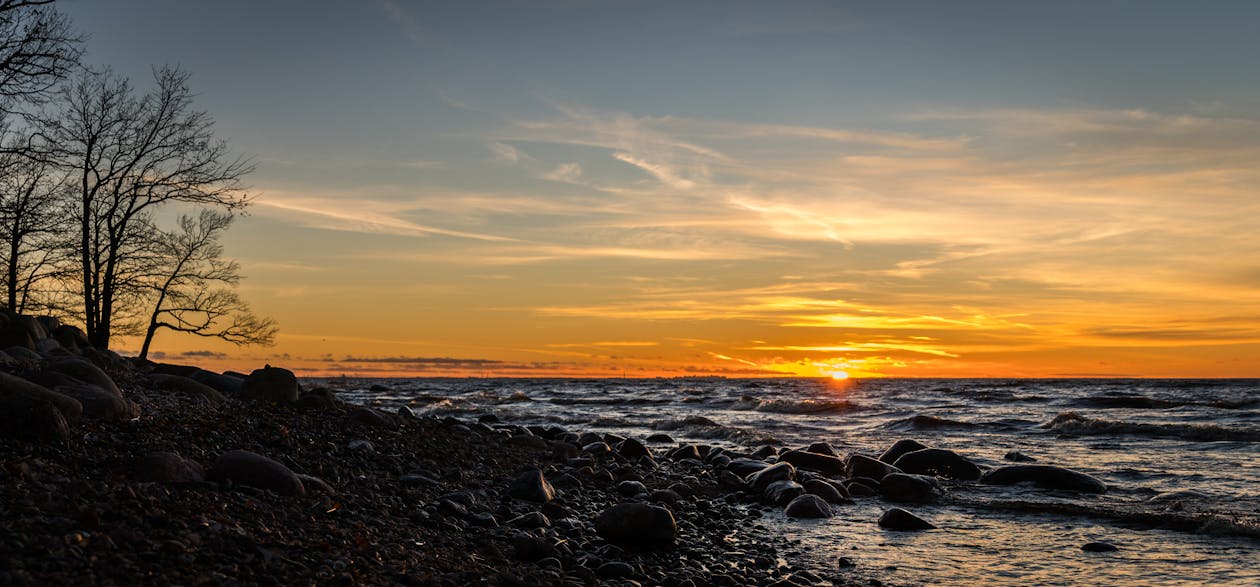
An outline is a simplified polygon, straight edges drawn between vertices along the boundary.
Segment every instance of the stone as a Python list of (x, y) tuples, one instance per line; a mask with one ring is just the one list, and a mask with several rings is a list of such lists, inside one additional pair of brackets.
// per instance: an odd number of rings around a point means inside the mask
[(141, 482), (152, 482), (168, 484), (198, 483), (205, 480), (205, 471), (201, 465), (174, 452), (163, 451), (150, 453), (139, 459), (133, 467), (133, 480)]
[(610, 454), (612, 449), (608, 444), (602, 441), (590, 443), (583, 446), (581, 450), (582, 453), (598, 457)]
[(386, 414), (374, 409), (366, 407), (360, 407), (353, 410), (347, 415), (347, 419), (351, 422), (369, 427), (385, 429), (392, 429), (397, 428), (397, 423)]
[(61, 385), (54, 388), (56, 392), (78, 400), (83, 407), (83, 416), (90, 419), (114, 422), (127, 421), (139, 416), (139, 406), (133, 402), (93, 384), (80, 383)]
[(631, 497), (648, 492), (644, 484), (638, 481), (627, 480), (619, 483), (615, 486), (615, 491), (621, 495), (627, 497)]
[(924, 503), (931, 501), (941, 494), (940, 487), (932, 477), (902, 473), (894, 473), (882, 478), (879, 490), (881, 495), (890, 501)]
[(668, 456), (673, 460), (677, 460), (690, 459), (700, 461), (702, 460), (702, 456), (697, 445), (683, 445), (671, 451)]
[(845, 473), (845, 477), (869, 477), (878, 481), (888, 474), (903, 472), (894, 466), (864, 455), (854, 454), (849, 456), (846, 462)]
[(952, 479), (973, 481), (979, 479), (982, 474), (981, 468), (952, 450), (928, 448), (905, 453), (892, 464), (907, 473), (939, 476)]
[(907, 453), (930, 448), (925, 445), (913, 439), (902, 439), (895, 442), (881, 454), (878, 460), (890, 465), (894, 464), (899, 457)]
[(636, 460), (641, 457), (646, 456), (651, 456), (650, 452), (644, 444), (633, 438), (627, 438), (618, 445), (618, 452), (624, 457), (631, 460)]
[(522, 473), (511, 482), (508, 489), (508, 494), (514, 498), (537, 503), (547, 503), (556, 497), (555, 489), (546, 479), (541, 471), (536, 469), (532, 469)]
[(1004, 454), (1003, 459), (1008, 461), (1025, 463), (1034, 462), (1036, 461), (1036, 459), (1017, 450), (1011, 450)]
[(795, 467), (789, 463), (778, 463), (751, 474), (745, 477), (744, 482), (755, 491), (759, 493), (763, 492), (771, 484), (778, 481), (791, 480), (795, 478)]
[(885, 512), (879, 519), (878, 524), (881, 528), (897, 531), (919, 531), (923, 530), (936, 529), (936, 526), (909, 512), (900, 508), (891, 508)]
[(208, 477), (211, 481), (222, 482), (229, 481), (237, 485), (249, 486), (271, 491), (285, 496), (302, 495), (306, 492), (303, 484), (293, 471), (286, 466), (270, 458), (246, 450), (235, 450), (221, 454), (210, 469)]
[(751, 474), (762, 470), (770, 466), (770, 464), (760, 460), (739, 458), (731, 460), (726, 466), (726, 469), (741, 477), (746, 477)]
[(324, 388), (316, 388), (300, 395), (296, 402), (292, 403), (294, 407), (306, 410), (328, 410), (334, 408), (338, 405), (339, 401), (336, 396), (331, 390)]
[(771, 483), (763, 492), (763, 497), (769, 502), (776, 505), (783, 505), (800, 496), (805, 494), (805, 490), (803, 486), (791, 480), (782, 480)]
[(547, 528), (552, 526), (551, 522), (546, 515), (540, 512), (529, 512), (510, 519), (507, 524), (519, 528), (528, 529)]
[(829, 504), (819, 496), (806, 494), (796, 497), (786, 505), (784, 512), (787, 516), (795, 518), (828, 518), (832, 516), (833, 512)]
[(648, 497), (648, 501), (672, 506), (676, 505), (682, 500), (682, 496), (676, 491), (669, 489), (659, 489), (651, 492)]
[(288, 403), (296, 401), (299, 396), (299, 387), (295, 375), (289, 370), (268, 365), (263, 368), (252, 371), (242, 384), (242, 393), (247, 399), (277, 403)]
[(846, 484), (845, 486), (851, 497), (869, 497), (878, 495), (877, 489), (867, 484), (857, 481), (853, 481)]
[(620, 561), (610, 561), (602, 564), (596, 569), (596, 573), (600, 578), (607, 579), (615, 579), (627, 577), (634, 575), (635, 571), (634, 567), (627, 563)]
[(645, 549), (667, 548), (673, 546), (677, 532), (677, 525), (673, 515), (667, 508), (641, 503), (622, 503), (606, 509), (599, 514), (595, 521), (595, 528), (599, 536), (611, 543), (630, 548)]
[(557, 551), (554, 545), (550, 542), (529, 534), (521, 533), (513, 538), (513, 542), (514, 554), (517, 559), (527, 562), (535, 562), (544, 559), (557, 557)]
[[(0, 408), (4, 408), (12, 398), (21, 397), (48, 403), (54, 406), (61, 414), (66, 423), (72, 425), (77, 423), (82, 415), (83, 407), (79, 401), (60, 393), (54, 392), (42, 386), (18, 377), (0, 371)], [(0, 409), (0, 416), (5, 415), (6, 409)]]
[(670, 435), (663, 433), (655, 433), (646, 437), (645, 442), (655, 444), (672, 444), (674, 441)]
[(831, 456), (834, 457), (838, 457), (838, 455), (830, 443), (826, 442), (818, 442), (812, 444), (807, 447), (806, 452)]
[(361, 439), (355, 439), (357, 440), (352, 440), (347, 444), (347, 448), (352, 451), (359, 452), (369, 455), (372, 455), (376, 453), (375, 446), (369, 441)]
[(184, 375), (194, 380), (213, 388), (223, 394), (235, 396), (243, 396), (245, 378), (238, 377), (233, 375), (216, 373), (202, 369), (195, 369), (191, 373)]
[(295, 475), (302, 482), (303, 486), (307, 493), (314, 493), (332, 496), (337, 494), (332, 486), (319, 477), (300, 473)]
[(1114, 552), (1118, 550), (1117, 546), (1104, 542), (1092, 542), (1084, 544), (1080, 547), (1082, 551), (1087, 552), (1099, 553), (1106, 552)]
[(85, 383), (96, 385), (114, 395), (121, 397), (121, 392), (115, 383), (105, 372), (95, 365), (87, 361), (76, 358), (63, 358), (50, 362), (47, 367), (49, 370), (68, 375)]
[(817, 496), (830, 503), (844, 503), (849, 501), (847, 493), (847, 490), (843, 490), (835, 484), (826, 481), (821, 479), (814, 479), (806, 481), (802, 484), (805, 490), (808, 494)]
[(218, 406), (226, 403), (226, 398), (221, 392), (210, 386), (185, 376), (166, 374), (154, 374), (149, 376), (148, 381), (150, 386), (156, 389), (192, 398), (197, 402), (212, 406)]
[(819, 453), (795, 450), (790, 450), (779, 456), (779, 463), (790, 463), (800, 469), (816, 471), (825, 475), (834, 476), (845, 474), (845, 462), (837, 457)]
[(77, 327), (70, 325), (60, 325), (50, 331), (50, 336), (57, 341), (62, 347), (75, 353), (79, 353), (83, 350), (92, 347), (83, 331)]
[(1106, 485), (1099, 479), (1084, 473), (1060, 467), (1048, 465), (1010, 465), (989, 471), (980, 478), (981, 483), (993, 485), (1006, 485), (1029, 482), (1042, 489), (1063, 490), (1090, 493), (1104, 493), (1107, 489)]
[(41, 361), (43, 357), (30, 348), (22, 346), (6, 346), (5, 353), (18, 362), (33, 363)]

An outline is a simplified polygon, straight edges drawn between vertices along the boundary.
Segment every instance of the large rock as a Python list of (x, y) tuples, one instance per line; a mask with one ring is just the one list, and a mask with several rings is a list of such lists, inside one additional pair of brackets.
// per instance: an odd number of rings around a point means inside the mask
[(51, 402), (34, 396), (21, 394), (7, 394), (0, 386), (0, 435), (30, 440), (58, 441), (68, 439), (72, 434), (68, 423), (61, 410)]
[(154, 388), (159, 390), (177, 394), (191, 398), (200, 403), (215, 406), (225, 403), (226, 399), (222, 393), (212, 387), (187, 377), (177, 375), (155, 374), (149, 376), (149, 384)]
[(50, 336), (57, 341), (64, 348), (75, 353), (81, 353), (83, 350), (92, 347), (83, 331), (76, 327), (71, 325), (60, 325), (51, 331)]
[(795, 477), (795, 468), (791, 463), (781, 462), (765, 468), (749, 475), (744, 479), (745, 483), (757, 493), (764, 492), (769, 485), (776, 482), (786, 480), (793, 480)]
[(832, 517), (833, 511), (827, 502), (818, 496), (806, 494), (795, 498), (786, 506), (784, 512), (787, 516), (795, 518), (827, 518)]
[(1060, 467), (1048, 465), (1012, 465), (998, 468), (988, 472), (979, 479), (981, 483), (993, 485), (1006, 485), (1029, 482), (1040, 488), (1095, 493), (1104, 493), (1107, 489), (1106, 485), (1099, 479), (1084, 473)]
[(633, 461), (645, 456), (651, 457), (651, 453), (643, 443), (633, 438), (627, 438), (618, 445), (618, 452), (624, 457)]
[(210, 480), (219, 482), (230, 481), (238, 485), (249, 486), (272, 491), (282, 495), (303, 495), (306, 491), (301, 481), (293, 471), (281, 463), (259, 454), (242, 450), (235, 450), (221, 454), (211, 468), (208, 476)]
[(800, 469), (816, 471), (829, 476), (836, 476), (845, 474), (845, 464), (843, 460), (836, 457), (821, 453), (795, 450), (791, 450), (779, 456), (779, 462), (790, 463)]
[(205, 472), (201, 465), (176, 453), (163, 451), (151, 453), (138, 460), (134, 466), (133, 480), (144, 482), (153, 482), (169, 484), (196, 483), (205, 480)]
[(726, 469), (742, 478), (762, 470), (769, 467), (770, 464), (760, 460), (742, 458), (738, 458), (732, 460), (726, 464)]
[(676, 522), (671, 512), (662, 507), (641, 503), (624, 503), (610, 507), (599, 514), (595, 522), (596, 532), (607, 541), (625, 547), (643, 549), (667, 548), (673, 545), (677, 532)]
[(268, 365), (263, 368), (255, 370), (246, 378), (242, 387), (243, 395), (248, 399), (268, 401), (275, 403), (289, 403), (297, 400), (299, 395), (299, 387), (295, 375), (289, 370)]
[(878, 524), (881, 528), (898, 531), (917, 531), (935, 529), (936, 526), (901, 508), (892, 508), (885, 512), (879, 519)]
[(962, 480), (978, 480), (982, 474), (981, 468), (952, 450), (927, 448), (906, 453), (895, 460), (894, 466), (907, 473), (929, 475)]
[(523, 500), (539, 503), (546, 503), (555, 498), (556, 494), (554, 487), (550, 484), (541, 471), (536, 469), (532, 469), (522, 473), (512, 481), (508, 489), (508, 494), (512, 497)]
[(115, 383), (105, 372), (95, 365), (87, 361), (76, 358), (62, 358), (49, 363), (47, 369), (70, 376), (83, 382), (95, 385), (121, 398), (121, 392)]
[[(0, 408), (10, 401), (15, 401), (14, 398), (23, 398), (51, 404), (61, 413), (65, 422), (70, 425), (76, 424), (82, 415), (83, 407), (79, 401), (62, 394), (50, 390), (40, 385), (6, 373), (0, 372)], [(0, 409), (0, 412), (7, 411)]]
[(791, 480), (781, 480), (770, 484), (763, 492), (763, 496), (767, 501), (776, 505), (783, 505), (800, 496), (805, 494), (806, 492), (803, 486)]
[(139, 416), (140, 410), (138, 405), (131, 401), (93, 384), (79, 383), (73, 383), (68, 385), (61, 385), (54, 388), (55, 392), (63, 394), (79, 401), (82, 406), (84, 416), (90, 419), (115, 422), (130, 420)]
[(928, 448), (927, 446), (913, 439), (902, 439), (897, 441), (886, 450), (877, 460), (892, 465), (901, 456), (907, 453)]
[(390, 429), (397, 428), (397, 422), (389, 415), (368, 407), (360, 407), (351, 411), (347, 417), (349, 421), (375, 428)]
[(0, 347), (6, 348), (17, 347), (23, 348), (34, 351), (36, 342), (31, 336), (28, 330), (21, 325), (13, 321), (8, 321), (0, 325)]
[(941, 494), (940, 487), (933, 478), (925, 476), (900, 473), (894, 473), (884, 477), (881, 481), (879, 490), (882, 496), (891, 501), (924, 503), (933, 500)]
[(814, 495), (819, 497), (830, 503), (844, 503), (849, 501), (847, 490), (842, 489), (835, 484), (826, 481), (821, 479), (813, 479), (804, 482), (803, 486), (808, 494)]
[(846, 477), (867, 477), (878, 480), (889, 474), (901, 472), (901, 470), (891, 465), (861, 454), (851, 454), (846, 462), (845, 473)]
[(244, 383), (245, 379), (233, 375), (216, 373), (202, 369), (197, 369), (184, 376), (211, 387), (223, 394), (231, 396), (238, 396), (243, 395)]

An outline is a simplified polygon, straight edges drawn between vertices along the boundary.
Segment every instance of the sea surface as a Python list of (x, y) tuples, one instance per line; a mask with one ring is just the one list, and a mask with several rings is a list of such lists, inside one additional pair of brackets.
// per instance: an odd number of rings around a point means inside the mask
[[(802, 540), (806, 559), (820, 570), (831, 571), (842, 555), (893, 583), (935, 585), (1260, 585), (1260, 380), (965, 380), (883, 379), (839, 381), (810, 379), (339, 379), (308, 381), (331, 387), (349, 401), (392, 408), (404, 404), (419, 413), (468, 418), (491, 413), (511, 423), (557, 425), (576, 431), (605, 431), (640, 436), (664, 431), (678, 440), (749, 449), (766, 444), (800, 447), (818, 441), (830, 442), (841, 455), (856, 452), (876, 456), (897, 439), (912, 438), (930, 446), (956, 450), (986, 468), (1002, 466), (1009, 451), (1018, 451), (1041, 462), (1091, 473), (1108, 484), (1110, 490), (1102, 496), (948, 482), (949, 494), (941, 503), (908, 508), (939, 526), (939, 530), (917, 533), (883, 531), (875, 523), (886, 504), (872, 497), (839, 508), (837, 517), (820, 521), (792, 521), (775, 512), (763, 520)], [(1084, 553), (1079, 546), (1096, 540), (1117, 545), (1118, 552)]]

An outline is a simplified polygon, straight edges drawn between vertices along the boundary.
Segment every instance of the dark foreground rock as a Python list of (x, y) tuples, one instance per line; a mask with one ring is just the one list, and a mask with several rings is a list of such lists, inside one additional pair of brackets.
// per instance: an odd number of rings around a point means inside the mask
[(881, 528), (897, 531), (917, 531), (935, 529), (936, 526), (901, 508), (893, 508), (886, 511), (879, 519), (878, 524)]
[(598, 534), (610, 542), (623, 546), (642, 549), (667, 548), (673, 545), (677, 534), (676, 522), (671, 512), (666, 508), (640, 503), (624, 503), (616, 505), (601, 512), (595, 522), (595, 527)]
[(1042, 489), (1062, 490), (1092, 493), (1104, 493), (1108, 489), (1101, 480), (1084, 473), (1060, 467), (1048, 465), (1011, 465), (992, 470), (982, 476), (979, 482), (994, 485), (1009, 485), (1019, 483), (1030, 483)]
[(246, 450), (233, 450), (220, 455), (210, 470), (208, 477), (213, 481), (228, 482), (273, 491), (281, 495), (301, 495), (305, 493), (305, 489), (295, 473), (286, 466), (270, 458)]

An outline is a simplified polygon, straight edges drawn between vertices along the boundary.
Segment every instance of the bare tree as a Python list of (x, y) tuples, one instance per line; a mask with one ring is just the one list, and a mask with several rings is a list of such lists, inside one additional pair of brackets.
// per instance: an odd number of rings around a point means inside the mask
[(132, 300), (147, 293), (145, 277), (151, 274), (152, 213), (163, 205), (178, 202), (218, 208), (228, 212), (245, 207), (250, 199), (240, 182), (252, 169), (252, 161), (231, 155), (225, 142), (214, 138), (212, 117), (194, 108), (188, 73), (167, 66), (154, 71), (154, 89), (139, 96), (128, 80), (107, 71), (84, 71), (59, 91), (60, 111), (40, 116), (37, 125), (41, 137), (40, 156), (56, 163), (72, 177), (81, 282), (82, 319), (91, 344), (107, 349), (112, 335), (141, 324), (127, 321), (127, 309), (140, 307)]
[(64, 204), (65, 177), (47, 164), (9, 153), (0, 156), (0, 257), (4, 271), (2, 277), (7, 308), (19, 313), (37, 310), (47, 311), (53, 308), (55, 289), (49, 287), (67, 274), (66, 232), (70, 227)]
[[(81, 38), (73, 29), (68, 19), (51, 7), (53, 0), (0, 0), (0, 96), (6, 99), (27, 98), (39, 95), (52, 88), (59, 80), (63, 79), (78, 62), (81, 52), (79, 45)], [(8, 104), (0, 104), (7, 109)]]
[(163, 328), (202, 336), (219, 338), (238, 345), (272, 344), (277, 329), (273, 319), (257, 317), (230, 287), (239, 283), (239, 263), (222, 258), (223, 248), (218, 239), (230, 226), (233, 218), (230, 214), (204, 208), (196, 220), (186, 216), (179, 217), (179, 231), (162, 233), (154, 248), (159, 254), (161, 272), (152, 283), (155, 299), (139, 357), (146, 358), (156, 331)]

